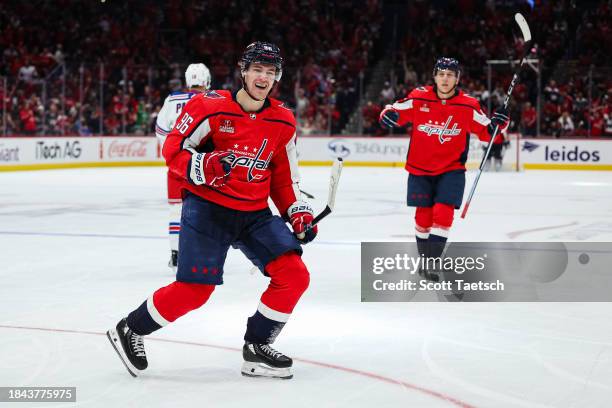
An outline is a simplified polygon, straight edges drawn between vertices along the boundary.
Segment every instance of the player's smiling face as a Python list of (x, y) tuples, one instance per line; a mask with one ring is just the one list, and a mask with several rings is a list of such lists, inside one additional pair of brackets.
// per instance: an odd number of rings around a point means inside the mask
[(457, 84), (458, 80), (457, 74), (453, 71), (449, 70), (438, 70), (434, 78), (436, 85), (438, 90), (445, 94), (450, 93)]
[(252, 63), (245, 73), (245, 82), (249, 92), (257, 99), (262, 100), (266, 98), (274, 84), (276, 69), (275, 65), (256, 63)]

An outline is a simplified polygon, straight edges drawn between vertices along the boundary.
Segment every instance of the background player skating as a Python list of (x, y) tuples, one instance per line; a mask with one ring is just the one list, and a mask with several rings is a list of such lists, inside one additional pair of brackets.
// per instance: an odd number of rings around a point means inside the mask
[[(240, 61), (243, 86), (238, 92), (214, 91), (194, 96), (185, 107), (164, 146), (164, 155), (171, 172), (183, 179), (184, 198), (176, 282), (158, 290), (106, 334), (132, 376), (148, 367), (142, 336), (147, 335), (206, 303), (216, 286), (222, 284), (223, 268), (228, 248), (233, 244), (246, 249), (260, 261), (271, 281), (254, 314), (248, 319), (243, 350), (244, 363), (242, 369), (243, 375), (291, 378), (292, 359), (270, 347), (282, 329), (309, 283), (309, 273), (301, 258), (301, 243), (310, 242), (317, 235), (317, 226), (311, 228), (313, 213), (310, 205), (300, 200), (295, 133), (295, 120), (291, 111), (278, 101), (267, 96), (282, 76), (282, 60), (279, 48), (270, 43), (256, 42), (247, 47)], [(269, 196), (293, 229), (293, 234), (280, 216), (273, 216), (268, 206)]]
[[(407, 194), (407, 205), (416, 207), (415, 218), (415, 234), (419, 253), (427, 257), (440, 257), (444, 249), (454, 217), (454, 210), (460, 208), (465, 186), (465, 164), (468, 154), (470, 133), (476, 134), (480, 140), (489, 142), (496, 126), (505, 129), (508, 125), (508, 116), (505, 110), (499, 109), (490, 120), (483, 112), (478, 101), (458, 88), (461, 73), (458, 60), (451, 58), (438, 58), (433, 70), (434, 85), (416, 88), (405, 98), (385, 107), (380, 116), (380, 124), (389, 128), (403, 126), (412, 122), (412, 131), (405, 169), (409, 172)], [(429, 279), (437, 281), (440, 277), (432, 271), (421, 269), (420, 274)]]
[[(185, 79), (188, 90), (171, 92), (166, 98), (156, 120), (156, 135), (160, 142), (160, 147), (164, 145), (166, 138), (172, 129), (182, 109), (193, 96), (209, 89), (211, 82), (211, 75), (209, 69), (203, 63), (196, 63), (188, 66), (185, 72)], [(168, 169), (167, 176), (167, 193), (169, 208), (169, 224), (168, 228), (170, 248), (170, 254), (169, 267), (176, 271), (177, 264), (182, 201), (180, 184), (181, 186), (182, 180)]]
[[(489, 156), (487, 157), (486, 170), (491, 170), (491, 165), (493, 161), (494, 171), (500, 171), (503, 165), (503, 161), (504, 149), (509, 145), (509, 141), (508, 141), (503, 133), (499, 133), (500, 137), (496, 137), (490, 152)], [(488, 145), (482, 145), (483, 152), (486, 152)]]

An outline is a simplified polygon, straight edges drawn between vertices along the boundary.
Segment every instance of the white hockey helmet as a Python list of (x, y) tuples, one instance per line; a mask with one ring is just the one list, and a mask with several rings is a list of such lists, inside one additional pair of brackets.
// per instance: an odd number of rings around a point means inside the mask
[(202, 86), (209, 90), (211, 83), (211, 75), (209, 69), (202, 63), (198, 63), (196, 64), (190, 64), (187, 68), (185, 72), (186, 85), (190, 88), (196, 86)]

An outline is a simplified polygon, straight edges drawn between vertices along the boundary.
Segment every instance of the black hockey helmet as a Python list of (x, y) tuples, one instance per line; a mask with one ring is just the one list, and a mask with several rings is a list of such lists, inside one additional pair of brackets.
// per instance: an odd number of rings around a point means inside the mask
[(275, 81), (280, 81), (282, 74), (282, 67), (283, 59), (281, 56), (279, 47), (274, 44), (266, 42), (256, 41), (247, 46), (241, 57), (239, 64), (240, 68), (244, 71), (249, 68), (250, 64), (255, 63), (270, 64), (276, 67)]
[(459, 79), (459, 77), (461, 72), (459, 62), (456, 58), (443, 57), (439, 57), (434, 66), (433, 73), (434, 78), (439, 70), (447, 70), (454, 71)]

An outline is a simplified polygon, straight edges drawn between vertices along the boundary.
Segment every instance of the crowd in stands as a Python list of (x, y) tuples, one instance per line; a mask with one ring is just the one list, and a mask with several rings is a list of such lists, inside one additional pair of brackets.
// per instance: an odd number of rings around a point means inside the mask
[[(437, 8), (425, 2), (411, 2), (405, 9), (404, 21), (409, 30), (403, 34), (395, 60), (395, 66), (377, 99), (369, 101), (363, 105), (364, 134), (385, 135), (390, 133), (376, 124), (378, 114), (389, 101), (406, 96), (415, 86), (432, 84), (432, 68), (437, 56), (449, 56), (459, 59), (463, 67), (460, 87), (469, 94), (479, 99), (485, 111), (491, 104), (492, 110), (501, 106), (513, 73), (509, 66), (493, 66), (491, 92), (487, 88), (486, 60), (519, 59), (523, 43), (518, 36), (511, 36), (506, 28), (514, 25), (515, 2), (488, 2), (481, 8), (483, 2), (464, 0), (445, 8)], [(606, 59), (612, 50), (612, 4), (608, 1), (584, 1), (579, 8), (571, 1), (537, 2), (532, 10), (523, 1), (524, 12), (528, 16), (534, 40), (529, 58), (539, 59), (542, 79), (540, 135), (557, 137), (570, 136), (612, 136), (612, 68)], [(512, 122), (509, 130), (536, 137), (538, 90), (536, 74), (528, 67), (513, 93), (510, 107)]]
[[(585, 0), (578, 9), (572, 1), (549, 2), (535, 1), (532, 10), (526, 2), (461, 0), (456, 2), (399, 2), (396, 31), (398, 40), (392, 42), (382, 34), (386, 25), (393, 24), (383, 12), (383, 0), (299, 0), (286, 2), (280, 0), (180, 1), (81, 2), (77, 0), (38, 0), (30, 2), (8, 2), (0, 10), (0, 107), (6, 134), (34, 135), (153, 134), (155, 118), (167, 93), (180, 88), (187, 63), (204, 62), (210, 67), (215, 89), (237, 89), (241, 77), (236, 63), (245, 45), (256, 39), (278, 43), (286, 60), (283, 79), (273, 93), (294, 109), (301, 135), (340, 133), (353, 110), (361, 108), (363, 134), (388, 135), (378, 124), (378, 114), (384, 105), (407, 95), (416, 85), (431, 84), (431, 70), (437, 56), (456, 56), (463, 65), (461, 88), (494, 109), (501, 104), (512, 73), (509, 67), (494, 69), (492, 91), (487, 90), (486, 59), (518, 58), (524, 44), (510, 30), (517, 4), (524, 8), (532, 27), (534, 40), (531, 56), (542, 61), (542, 75), (540, 135), (612, 136), (612, 68), (605, 68), (612, 43), (610, 1)], [(528, 71), (514, 92), (511, 107), (511, 131), (536, 136), (538, 91), (535, 74)], [(379, 95), (359, 106), (360, 79), (379, 59), (392, 57), (394, 65)]]
[(151, 134), (157, 114), (166, 95), (174, 89), (180, 89), (185, 67), (192, 62), (205, 62), (212, 71), (214, 89), (236, 89), (241, 84), (237, 62), (246, 45), (255, 40), (271, 41), (279, 45), (285, 58), (283, 79), (273, 93), (295, 109), (302, 134), (339, 132), (357, 103), (358, 74), (376, 58), (374, 44), (379, 39), (382, 19), (380, 0), (363, 0), (356, 9), (352, 0), (335, 1), (303, 0), (293, 2), (254, 0), (237, 0), (229, 2), (203, 1), (147, 1), (84, 3), (77, 0), (11, 2), (0, 9), (0, 77), (0, 96), (6, 109), (7, 134)]

